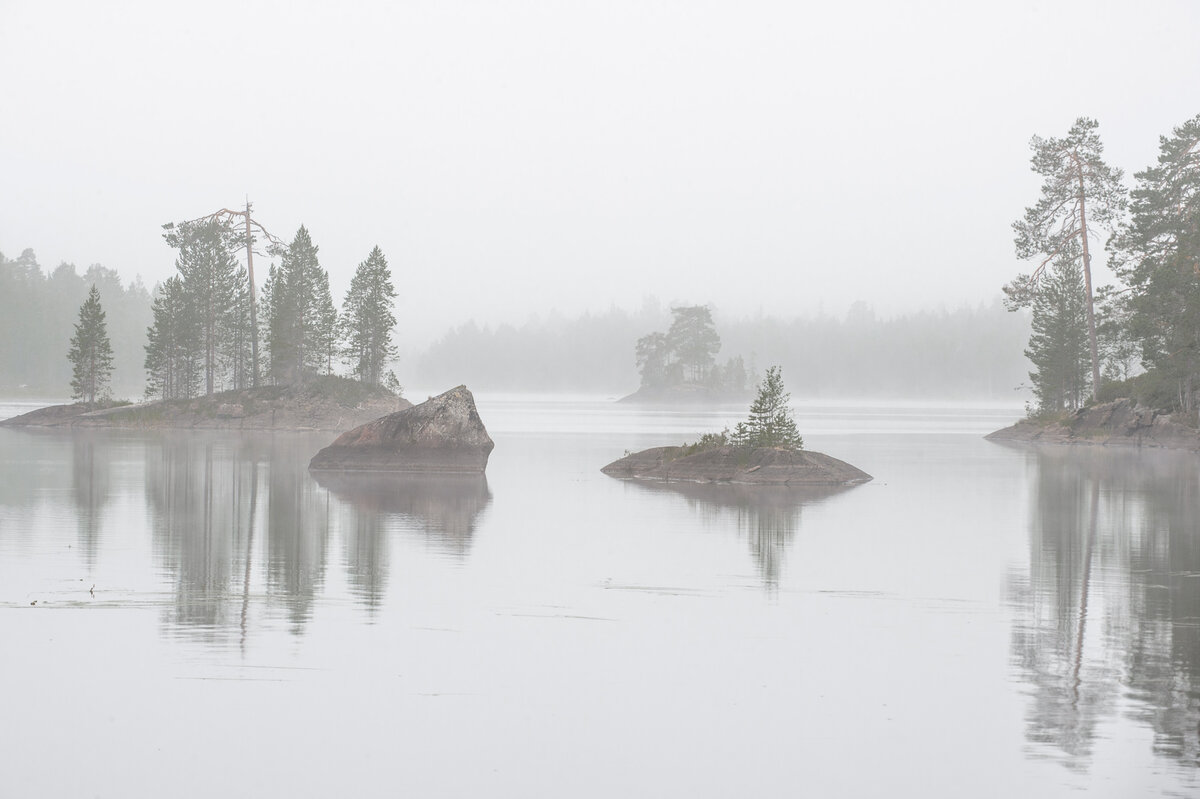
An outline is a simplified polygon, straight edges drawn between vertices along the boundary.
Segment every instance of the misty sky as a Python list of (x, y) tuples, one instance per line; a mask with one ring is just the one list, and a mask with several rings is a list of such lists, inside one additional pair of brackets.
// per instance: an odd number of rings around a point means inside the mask
[(1080, 114), (1098, 118), (1110, 162), (1132, 173), (1154, 161), (1159, 135), (1200, 112), (1200, 3), (821, 3), (683, 2), (73, 3), (0, 1), (0, 249), (10, 258), (33, 246), (43, 266), (100, 262), (151, 285), (173, 273), (173, 253), (161, 240), (161, 225), (253, 199), (260, 221), (288, 241), (302, 222), (310, 228), (339, 303), (355, 266), (378, 243), (396, 276), (401, 335), (421, 339), (467, 319), (520, 322), (532, 312), (638, 307), (649, 294), (665, 302), (712, 303), (724, 314), (840, 312), (860, 298), (886, 314), (939, 304), (990, 301), (1016, 270), (1010, 225), (1036, 197), (1039, 181), (1027, 169), (1031, 134), (1062, 136)]

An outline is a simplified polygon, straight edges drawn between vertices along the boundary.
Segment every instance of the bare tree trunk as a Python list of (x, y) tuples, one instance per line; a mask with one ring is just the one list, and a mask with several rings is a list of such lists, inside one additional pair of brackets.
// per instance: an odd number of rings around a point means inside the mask
[(1094, 316), (1094, 306), (1088, 235), (1086, 219), (1086, 202), (1082, 171), (1077, 164), (1079, 189), (1080, 215), (1080, 222), (1087, 307), (1088, 328), (1092, 371), (1092, 397), (1096, 397), (1100, 386), (1100, 378), (1097, 340)]
[(252, 386), (257, 387), (259, 379), (258, 333), (256, 304), (256, 288), (254, 275), (251, 230), (250, 203), (247, 198), (246, 205), (245, 221), (246, 235), (247, 266), (248, 275), (250, 304), (252, 367)]

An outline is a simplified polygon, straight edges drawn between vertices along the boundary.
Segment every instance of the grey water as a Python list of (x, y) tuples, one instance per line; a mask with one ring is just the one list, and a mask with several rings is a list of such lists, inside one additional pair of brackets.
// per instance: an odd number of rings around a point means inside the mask
[(1200, 792), (1200, 463), (1195, 454), (1158, 451), (1006, 447), (981, 438), (1020, 415), (1013, 408), (797, 404), (805, 446), (850, 461), (876, 478), (854, 489), (808, 495), (631, 483), (605, 477), (598, 468), (628, 450), (680, 442), (737, 420), (740, 409), (654, 411), (583, 398), (481, 396), (478, 409), (497, 444), (485, 478), (313, 478), (305, 463), (330, 435), (0, 429), (0, 797), (418, 796), (715, 797), (759, 795), (866, 796), (1193, 796)]

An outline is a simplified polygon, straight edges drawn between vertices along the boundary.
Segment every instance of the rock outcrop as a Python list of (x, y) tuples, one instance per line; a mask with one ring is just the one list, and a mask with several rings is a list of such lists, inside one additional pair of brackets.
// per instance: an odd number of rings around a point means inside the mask
[(494, 445), (479, 416), (471, 392), (464, 386), (459, 386), (420, 404), (375, 420), (346, 432), (311, 459), (310, 470), (475, 473), (483, 473)]
[(870, 481), (871, 476), (851, 465), (822, 453), (771, 448), (742, 448), (727, 446), (711, 448), (689, 454), (689, 448), (667, 446), (648, 449), (629, 455), (603, 467), (602, 472), (614, 477), (649, 480), (801, 487), (810, 486), (850, 486)]
[(1200, 450), (1200, 431), (1179, 421), (1173, 415), (1136, 405), (1131, 399), (1119, 399), (1111, 402), (1083, 408), (1064, 418), (1046, 422), (1028, 419), (989, 434), (986, 438), (995, 441), (1116, 446), (1132, 446)]

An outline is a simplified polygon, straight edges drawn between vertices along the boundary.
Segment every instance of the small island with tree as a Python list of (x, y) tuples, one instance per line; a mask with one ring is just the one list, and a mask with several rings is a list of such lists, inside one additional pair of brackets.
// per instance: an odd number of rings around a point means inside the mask
[(660, 481), (680, 481), (706, 483), (729, 483), (799, 487), (852, 486), (872, 480), (871, 476), (849, 464), (824, 454), (805, 450), (789, 405), (790, 395), (784, 388), (780, 367), (770, 367), (760, 384), (746, 420), (737, 424), (734, 430), (704, 434), (696, 443), (652, 448), (630, 454), (603, 467), (602, 471), (612, 477)]
[(663, 403), (711, 403), (744, 401), (750, 394), (749, 386), (758, 381), (752, 367), (748, 370), (741, 355), (728, 358), (724, 364), (717, 363), (716, 356), (721, 351), (721, 342), (708, 305), (675, 307), (671, 309), (673, 320), (667, 332), (652, 332), (638, 339), (636, 346), (637, 365), (641, 376), (641, 385), (636, 392), (621, 399), (622, 402)]

